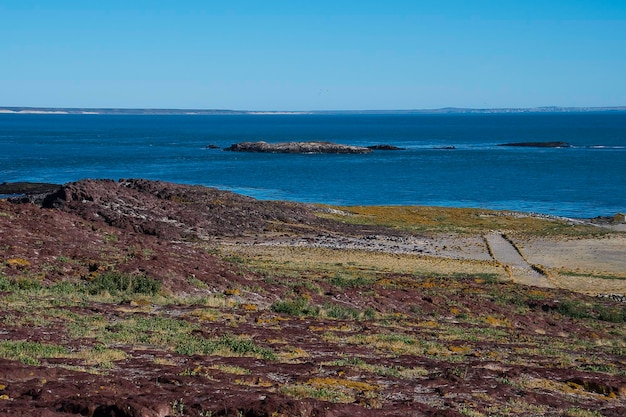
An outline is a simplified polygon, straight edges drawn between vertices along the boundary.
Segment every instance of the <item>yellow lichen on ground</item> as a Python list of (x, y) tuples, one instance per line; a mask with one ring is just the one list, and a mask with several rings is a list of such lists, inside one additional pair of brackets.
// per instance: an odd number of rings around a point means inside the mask
[(6, 265), (13, 268), (19, 269), (23, 269), (28, 267), (31, 265), (29, 261), (23, 258), (10, 258), (5, 261)]

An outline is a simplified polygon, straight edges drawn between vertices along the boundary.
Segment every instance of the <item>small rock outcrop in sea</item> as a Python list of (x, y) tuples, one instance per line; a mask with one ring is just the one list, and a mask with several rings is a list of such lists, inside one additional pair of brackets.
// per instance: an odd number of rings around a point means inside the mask
[(373, 150), (403, 150), (406, 148), (401, 148), (393, 145), (381, 144), (379, 145), (375, 145), (369, 146), (366, 148)]
[(5, 182), (0, 185), (0, 196), (8, 196), (12, 201), (30, 202), (39, 204), (48, 194), (53, 193), (60, 189), (62, 186), (57, 184), (43, 183), (21, 182), (7, 183)]
[(25, 182), (14, 182), (10, 183), (4, 182), (0, 184), (0, 194), (39, 194), (54, 191), (62, 187), (58, 184), (43, 183)]
[(572, 146), (566, 142), (558, 141), (553, 141), (551, 142), (527, 142), (511, 143), (499, 144), (498, 146), (524, 147), (530, 147), (551, 148), (566, 148)]
[(257, 142), (243, 142), (232, 145), (224, 150), (230, 151), (247, 152), (274, 153), (285, 153), (298, 154), (317, 153), (340, 154), (363, 154), (372, 152), (372, 150), (365, 147), (354, 146), (334, 143), (330, 142), (315, 141), (309, 142), (295, 142), (269, 143), (262, 141)]

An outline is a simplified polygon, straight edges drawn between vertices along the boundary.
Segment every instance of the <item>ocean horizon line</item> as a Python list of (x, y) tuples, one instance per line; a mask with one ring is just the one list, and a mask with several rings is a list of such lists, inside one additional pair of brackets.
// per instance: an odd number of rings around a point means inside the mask
[(71, 107), (0, 106), (0, 114), (74, 114), (95, 115), (99, 114), (112, 115), (118, 114), (123, 115), (219, 115), (330, 115), (334, 114), (343, 115), (357, 114), (372, 115), (379, 115), (442, 114), (509, 114), (532, 113), (579, 113), (602, 112), (626, 112), (626, 106), (586, 106), (568, 107), (556, 106), (522, 107), (472, 108), (460, 107), (447, 107), (427, 109), (393, 109), (389, 110), (379, 109), (344, 110), (244, 110), (220, 109), (155, 108)]

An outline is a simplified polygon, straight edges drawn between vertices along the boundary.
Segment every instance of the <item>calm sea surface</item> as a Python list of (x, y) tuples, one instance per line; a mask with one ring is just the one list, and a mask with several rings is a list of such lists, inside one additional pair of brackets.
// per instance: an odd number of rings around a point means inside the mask
[[(219, 187), (262, 199), (275, 199), (348, 205), (429, 205), (475, 207), (516, 210), (574, 217), (592, 217), (626, 211), (626, 113), (569, 113), (562, 114), (404, 115), (229, 115), (225, 116), (171, 115), (28, 115), (0, 114), (0, 182), (23, 181), (63, 183), (86, 178), (144, 178)], [(388, 144), (406, 148), (402, 151), (379, 151), (364, 155), (295, 155), (238, 153), (206, 148), (211, 144), (226, 147), (237, 142), (260, 140), (269, 142), (321, 140), (361, 146)], [(566, 141), (573, 147), (560, 149), (499, 147), (502, 142)], [(454, 150), (436, 149), (454, 145)]]

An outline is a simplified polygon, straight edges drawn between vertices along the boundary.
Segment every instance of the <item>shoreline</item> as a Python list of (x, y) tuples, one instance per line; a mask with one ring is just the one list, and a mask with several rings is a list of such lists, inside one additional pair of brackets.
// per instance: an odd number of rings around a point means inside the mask
[[(367, 254), (385, 254), (393, 256), (431, 259), (432, 272), (451, 271), (460, 262), (496, 264), (500, 277), (531, 285), (564, 288), (586, 293), (626, 293), (626, 225), (585, 220), (518, 212), (424, 206), (331, 206), (283, 201), (258, 200), (240, 194), (209, 187), (137, 179), (127, 180), (84, 180), (62, 185), (20, 183), (24, 187), (32, 187), (33, 192), (13, 202), (77, 212), (82, 216), (94, 220), (104, 218), (128, 228), (177, 240), (198, 239), (231, 248), (265, 248), (270, 251), (286, 248), (309, 250), (355, 251), (357, 260)], [(191, 206), (179, 205), (178, 200), (194, 202)], [(584, 279), (570, 279), (580, 274)]]
[[(523, 211), (507, 209), (495, 209), (480, 207), (458, 206), (420, 205), (398, 205), (376, 204), (363, 206), (364, 207), (436, 207), (444, 209), (460, 209), (483, 210), (496, 213), (505, 213), (514, 216), (540, 218), (572, 222), (573, 223), (608, 228), (615, 231), (626, 231), (626, 222), (620, 223), (614, 223), (614, 216), (620, 213), (614, 213), (610, 216), (604, 215), (599, 215), (595, 217), (582, 218), (547, 214), (529, 211)], [(60, 189), (64, 184), (23, 181), (15, 181), (13, 182), (4, 182), (0, 183), (0, 199), (17, 198), (23, 197), (36, 199), (47, 193)], [(217, 189), (228, 192), (232, 192), (236, 194), (253, 198), (259, 201), (277, 201), (290, 202), (302, 204), (333, 206), (344, 206), (317, 202), (309, 202), (294, 200), (284, 200), (262, 199), (246, 194), (228, 189), (201, 185), (204, 187)], [(350, 205), (344, 207), (361, 207), (361, 204)]]

